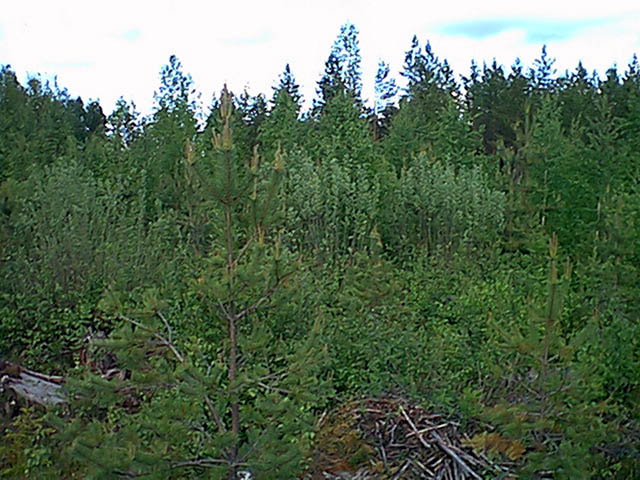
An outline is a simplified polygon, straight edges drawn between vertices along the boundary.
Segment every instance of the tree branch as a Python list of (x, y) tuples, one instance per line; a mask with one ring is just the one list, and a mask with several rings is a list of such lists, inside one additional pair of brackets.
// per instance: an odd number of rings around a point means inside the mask
[(286, 279), (295, 273), (298, 270), (292, 270), (277, 278), (275, 282), (268, 288), (260, 298), (251, 305), (243, 309), (238, 313), (236, 318), (239, 320), (255, 311), (275, 293)]
[[(169, 348), (173, 353), (176, 357), (180, 363), (184, 363), (184, 358), (175, 347), (172, 342), (161, 335), (154, 330), (137, 321), (122, 315), (120, 317), (125, 320), (142, 329), (152, 334), (153, 337), (160, 341), (161, 344)], [(166, 322), (166, 321), (162, 316), (161, 318)], [(169, 329), (169, 333), (171, 336), (171, 332)]]

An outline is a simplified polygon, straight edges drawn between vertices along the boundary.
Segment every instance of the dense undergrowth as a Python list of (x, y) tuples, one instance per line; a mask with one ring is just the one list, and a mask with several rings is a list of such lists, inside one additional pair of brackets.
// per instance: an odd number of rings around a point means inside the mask
[[(247, 469), (257, 478), (295, 478), (305, 470), (316, 435), (316, 418), (353, 397), (398, 394), (464, 422), (472, 420), (525, 448), (515, 468), (520, 478), (636, 478), (640, 473), (640, 321), (640, 178), (640, 68), (636, 57), (623, 74), (609, 69), (605, 80), (590, 78), (580, 64), (575, 72), (555, 76), (546, 50), (529, 72), (516, 63), (508, 73), (497, 64), (474, 67), (462, 90), (447, 64), (415, 40), (405, 59), (406, 88), (399, 93), (380, 68), (375, 111), (366, 108), (361, 97), (356, 29), (346, 25), (333, 46), (312, 110), (301, 115), (298, 90), (288, 65), (270, 99), (221, 92), (205, 124), (199, 124), (192, 83), (174, 56), (162, 71), (155, 113), (143, 119), (123, 99), (111, 115), (35, 78), (22, 86), (8, 65), (0, 73), (0, 357), (39, 371), (66, 375), (70, 405), (55, 411), (20, 405), (3, 393), (0, 478), (230, 478)], [(107, 381), (95, 363), (81, 362), (89, 349), (93, 359), (106, 357), (124, 374)]]

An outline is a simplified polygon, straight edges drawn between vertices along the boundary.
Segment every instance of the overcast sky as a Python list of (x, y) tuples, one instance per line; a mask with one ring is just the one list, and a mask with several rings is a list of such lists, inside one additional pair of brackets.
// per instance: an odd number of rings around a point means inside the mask
[(363, 66), (364, 96), (370, 98), (378, 59), (386, 60), (396, 74), (402, 67), (404, 55), (414, 34), (424, 43), (429, 40), (436, 55), (449, 61), (457, 74), (468, 74), (471, 59), (490, 62), (494, 58), (508, 68), (518, 56), (527, 67), (539, 56), (544, 43), (560, 71), (573, 70), (581, 59), (588, 71), (597, 70), (602, 74), (614, 64), (624, 71), (635, 52), (640, 55), (640, 1), (603, 1), (539, 0), (528, 2), (515, 1), (341, 0), (246, 0), (210, 1), (166, 0), (145, 1), (41, 0), (19, 1), (2, 0), (0, 20), (0, 64), (10, 64), (22, 81), (29, 74), (57, 75), (59, 85), (68, 89), (70, 94), (85, 99), (99, 99), (106, 113), (111, 112), (116, 99), (121, 96), (136, 103), (138, 110), (149, 114), (153, 104), (153, 93), (159, 86), (159, 71), (173, 53), (177, 55), (187, 73), (191, 74), (206, 106), (225, 82), (237, 93), (246, 87), (251, 94), (263, 92), (269, 95), (286, 63), (290, 64), (307, 102), (312, 99), (327, 56), (342, 24), (352, 22), (358, 27)]

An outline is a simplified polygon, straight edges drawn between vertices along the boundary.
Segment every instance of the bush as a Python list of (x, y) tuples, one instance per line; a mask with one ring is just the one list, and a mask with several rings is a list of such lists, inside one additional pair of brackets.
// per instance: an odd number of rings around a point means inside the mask
[(449, 253), (462, 249), (469, 251), (477, 249), (485, 249), (493, 245), (499, 240), (504, 224), (505, 197), (503, 193), (492, 190), (486, 177), (479, 167), (469, 169), (461, 168), (457, 173), (453, 166), (438, 162), (429, 161), (425, 155), (420, 155), (412, 165), (401, 172), (395, 198), (386, 200), (391, 206), (387, 211), (383, 223), (383, 241), (394, 250), (405, 251), (413, 245), (423, 246), (429, 254), (441, 249)]

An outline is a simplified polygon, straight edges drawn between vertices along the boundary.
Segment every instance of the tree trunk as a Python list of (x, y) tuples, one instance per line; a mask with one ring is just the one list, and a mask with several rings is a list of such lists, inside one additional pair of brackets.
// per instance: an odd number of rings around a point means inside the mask
[(64, 377), (58, 376), (50, 376), (31, 371), (24, 368), (17, 364), (10, 363), (0, 359), (0, 392), (5, 391), (10, 391), (19, 397), (30, 402), (45, 406), (52, 406), (67, 403), (65, 396), (60, 390), (64, 381)]

